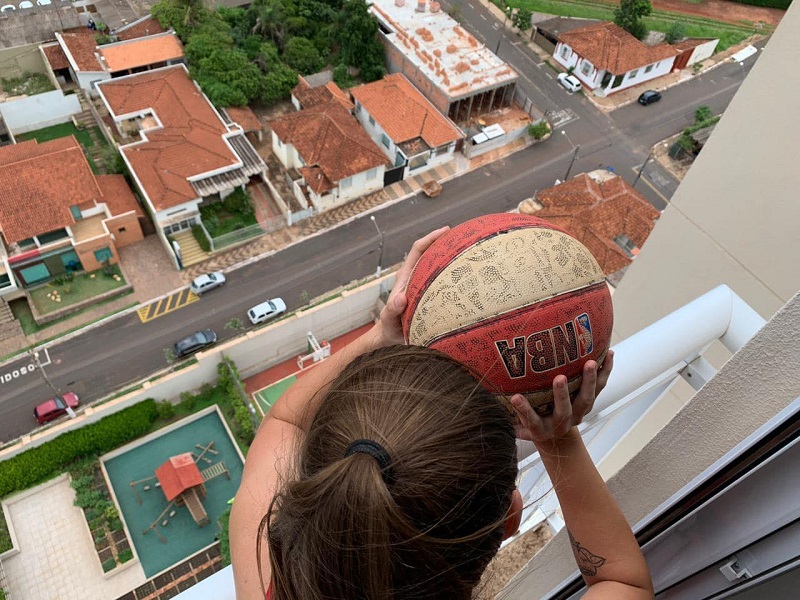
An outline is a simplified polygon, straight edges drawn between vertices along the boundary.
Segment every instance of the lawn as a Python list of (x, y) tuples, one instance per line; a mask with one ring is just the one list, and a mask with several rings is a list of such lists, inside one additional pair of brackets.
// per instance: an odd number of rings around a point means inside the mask
[[(686, 37), (702, 37), (720, 38), (716, 51), (722, 51), (742, 41), (754, 33), (753, 29), (703, 18), (662, 11), (654, 10), (651, 16), (645, 18), (644, 21), (651, 30), (666, 33), (674, 22), (681, 21), (686, 25)], [(526, 8), (532, 11), (560, 16), (613, 21), (615, 5), (599, 0), (508, 0), (508, 5), (517, 8)], [(501, 0), (493, 0), (499, 7)]]
[(101, 269), (88, 273), (76, 273), (73, 280), (61, 283), (51, 282), (43, 286), (30, 291), (28, 295), (39, 313), (43, 315), (92, 298), (104, 293), (124, 286), (126, 282), (118, 266), (112, 265), (109, 271), (113, 275), (106, 275)]
[[(25, 335), (31, 335), (40, 331), (69, 319), (73, 318), (85, 312), (114, 301), (125, 295), (132, 294), (132, 289), (124, 294), (93, 304), (83, 309), (70, 314), (42, 325), (38, 325), (34, 319), (28, 302), (24, 298), (11, 301), (9, 305), (15, 318), (19, 321)], [(83, 323), (52, 337), (40, 341), (39, 343), (46, 343), (102, 319), (137, 305), (140, 303), (134, 301), (123, 307), (98, 317), (87, 323)], [(16, 352), (0, 357), (0, 361), (9, 359), (20, 352)]]

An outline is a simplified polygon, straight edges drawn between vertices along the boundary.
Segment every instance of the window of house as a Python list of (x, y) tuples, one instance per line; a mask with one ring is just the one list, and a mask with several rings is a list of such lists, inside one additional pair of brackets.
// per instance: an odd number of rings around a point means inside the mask
[(96, 260), (101, 263), (107, 260), (112, 260), (113, 254), (109, 247), (104, 247), (94, 251), (94, 255)]
[(581, 68), (581, 71), (583, 75), (587, 75), (588, 76), (591, 71), (593, 67), (591, 63), (587, 61), (583, 61)]
[(630, 71), (628, 75), (629, 78), (633, 78), (637, 75), (639, 70), (637, 69), (633, 69), (635, 70)]
[(620, 234), (614, 238), (615, 243), (623, 250), (628, 258), (632, 258), (638, 254), (638, 248), (635, 242), (630, 239), (627, 234)]
[(69, 237), (68, 231), (64, 228), (62, 228), (57, 230), (38, 235), (37, 238), (41, 246), (55, 241)]
[(370, 181), (376, 178), (378, 170), (377, 168), (375, 168), (368, 170), (366, 174), (366, 178), (369, 182)]
[(22, 240), (21, 239), (18, 243), (18, 247), (23, 248), (29, 246), (35, 246), (36, 244), (34, 238), (27, 238)]
[(126, 228), (125, 227), (121, 227), (119, 228), (118, 229), (118, 233), (124, 233), (126, 232)]
[(349, 188), (352, 184), (352, 177), (346, 177), (348, 178), (341, 179), (339, 182), (339, 188), (341, 189), (345, 189)]
[(11, 283), (9, 275), (4, 273), (5, 274), (0, 274), (0, 289), (7, 287), (11, 287), (12, 283)]
[(73, 218), (77, 221), (83, 218), (81, 209), (77, 206), (71, 206), (69, 209)]
[(381, 140), (383, 145), (388, 149), (390, 146), (390, 140), (386, 134), (382, 134)]
[(644, 70), (644, 73), (649, 73), (653, 70), (654, 66), (653, 64), (646, 66)]
[(374, 126), (375, 124), (375, 120), (370, 114), (369, 119), (369, 121), (370, 125)]
[(568, 57), (570, 50), (568, 46), (562, 46), (561, 52), (561, 56), (566, 59)]

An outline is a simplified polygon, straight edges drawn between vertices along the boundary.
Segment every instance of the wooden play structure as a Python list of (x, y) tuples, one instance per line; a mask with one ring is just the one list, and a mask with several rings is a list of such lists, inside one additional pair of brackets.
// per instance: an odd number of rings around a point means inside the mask
[[(185, 506), (198, 527), (206, 526), (210, 521), (202, 501), (207, 497), (205, 483), (224, 474), (230, 480), (230, 474), (223, 461), (215, 463), (205, 455), (219, 455), (212, 440), (205, 446), (198, 444), (194, 445), (201, 453), (187, 452), (171, 457), (156, 469), (153, 476), (130, 483), (138, 504), (142, 505), (142, 499), (136, 486), (142, 485), (142, 491), (146, 493), (158, 488), (162, 490), (167, 503), (166, 507), (143, 533), (154, 531), (161, 542), (166, 543), (166, 539), (158, 530), (159, 525), (163, 528), (169, 524), (169, 520), (176, 515), (176, 507)], [(197, 466), (201, 461), (210, 466), (202, 470)], [(152, 486), (148, 483), (156, 479)]]

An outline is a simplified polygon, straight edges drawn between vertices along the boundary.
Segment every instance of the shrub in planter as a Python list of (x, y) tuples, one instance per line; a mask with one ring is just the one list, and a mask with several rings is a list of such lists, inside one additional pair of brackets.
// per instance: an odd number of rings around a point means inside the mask
[(210, 243), (203, 230), (201, 226), (196, 225), (191, 228), (192, 233), (198, 244), (204, 252), (210, 252), (211, 248)]
[(164, 400), (166, 401), (160, 401), (156, 403), (157, 408), (158, 412), (158, 418), (162, 420), (168, 420), (175, 415), (175, 406), (171, 402)]
[(120, 564), (124, 564), (133, 558), (132, 550), (128, 548), (119, 552), (118, 557), (118, 561)]
[(550, 131), (550, 127), (546, 121), (540, 121), (540, 122), (529, 125), (527, 130), (529, 135), (531, 135), (535, 140), (539, 140), (546, 136)]
[(114, 558), (113, 557), (108, 559), (102, 563), (102, 567), (104, 572), (108, 572), (116, 567), (116, 562)]
[(112, 533), (124, 530), (122, 522), (119, 518), (114, 518), (116, 519), (109, 520), (108, 524), (109, 528), (112, 532)]

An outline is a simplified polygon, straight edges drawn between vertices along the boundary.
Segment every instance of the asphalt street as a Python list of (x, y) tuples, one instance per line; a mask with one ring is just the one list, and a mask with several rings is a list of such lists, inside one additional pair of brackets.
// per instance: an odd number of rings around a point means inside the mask
[[(447, 183), (442, 194), (433, 200), (420, 195), (386, 207), (374, 214), (385, 236), (384, 266), (400, 262), (413, 241), (429, 231), (446, 224), (453, 225), (482, 214), (508, 210), (565, 175), (574, 152), (573, 144), (581, 146), (571, 174), (609, 165), (631, 183), (655, 142), (674, 134), (693, 122), (694, 108), (704, 103), (718, 113), (725, 109), (743, 78), (743, 69), (736, 63), (725, 64), (698, 79), (666, 91), (661, 102), (645, 108), (635, 104), (606, 115), (595, 109), (583, 95), (570, 95), (548, 76), (549, 66), (537, 65), (538, 57), (509, 34), (501, 44), (500, 55), (523, 74), (523, 89), (543, 110), (570, 110), (576, 118), (562, 128), (568, 135), (555, 134), (551, 139)], [(378, 262), (378, 235), (368, 217), (363, 217), (306, 240), (265, 259), (229, 273), (227, 285), (176, 311), (143, 324), (135, 313), (124, 316), (63, 342), (54, 342), (48, 349), (50, 361), (44, 368), (51, 382), (61, 391), (75, 391), (86, 404), (169, 367), (163, 351), (178, 339), (206, 326), (215, 330), (223, 341), (237, 334), (223, 326), (236, 316), (246, 322), (245, 312), (251, 306), (272, 296), (283, 296), (290, 311), (326, 291), (374, 272)], [(0, 366), (0, 440), (7, 440), (34, 429), (33, 406), (53, 395), (41, 374), (28, 368), (32, 361), (26, 356)], [(663, 209), (678, 183), (651, 161), (637, 187), (657, 208)], [(492, 17), (481, 4), (465, 2), (461, 13), (493, 49), (489, 35), (500, 36)]]

